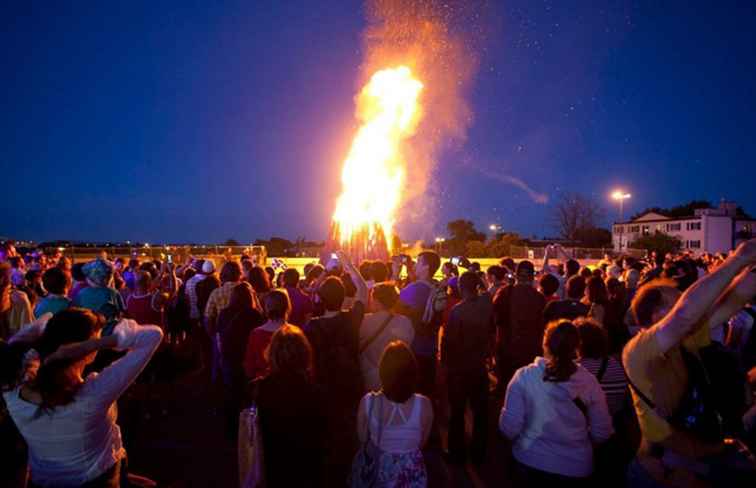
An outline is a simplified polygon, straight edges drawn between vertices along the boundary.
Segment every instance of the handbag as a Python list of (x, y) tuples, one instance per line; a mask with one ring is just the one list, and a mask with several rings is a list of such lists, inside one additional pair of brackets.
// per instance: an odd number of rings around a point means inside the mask
[(241, 488), (265, 488), (262, 436), (259, 419), (259, 409), (254, 403), (249, 407), (240, 412), (239, 424), (238, 443), (239, 480)]
[[(372, 413), (375, 402), (373, 397), (370, 402), (367, 421), (368, 423), (366, 440), (360, 447), (356, 454), (352, 464), (350, 486), (353, 488), (369, 488), (375, 486), (378, 480), (380, 459), (383, 453), (379, 446), (382, 430), (382, 422), (378, 438), (378, 443), (373, 443), (371, 437), (370, 422), (372, 418)], [(382, 420), (382, 401), (379, 412), (379, 420)]]

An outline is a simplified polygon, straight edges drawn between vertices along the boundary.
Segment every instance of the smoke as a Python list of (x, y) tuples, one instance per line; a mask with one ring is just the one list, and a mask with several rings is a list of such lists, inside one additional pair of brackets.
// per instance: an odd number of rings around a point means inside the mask
[(472, 112), (465, 97), (478, 66), (477, 46), (481, 43), (485, 31), (481, 26), (483, 4), (469, 0), (416, 0), (368, 0), (366, 6), (368, 25), (363, 35), (364, 61), (361, 67), (361, 86), (376, 70), (403, 65), (408, 66), (424, 85), (421, 97), (422, 114), (415, 135), (406, 141), (401, 150), (406, 164), (406, 178), (399, 215), (401, 228), (411, 225), (416, 236), (418, 225), (431, 226), (434, 219), (435, 206), (428, 204), (435, 200), (426, 193), (438, 158), (442, 151), (459, 147), (464, 143), (468, 129), (473, 121)]
[(548, 195), (535, 191), (526, 183), (520, 179), (504, 173), (493, 171), (477, 167), (475, 168), (487, 177), (506, 184), (510, 184), (521, 189), (530, 197), (533, 202), (540, 204), (547, 204), (549, 200)]

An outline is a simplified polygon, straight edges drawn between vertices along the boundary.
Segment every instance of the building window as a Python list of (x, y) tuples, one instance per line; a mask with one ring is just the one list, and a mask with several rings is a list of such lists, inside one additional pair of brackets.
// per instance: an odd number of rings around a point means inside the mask
[(700, 240), (696, 240), (694, 241), (690, 241), (689, 244), (689, 248), (695, 249), (699, 249), (701, 246)]
[(631, 233), (638, 233), (640, 230), (640, 226), (636, 225), (634, 226), (630, 226), (629, 231)]
[(690, 231), (701, 230), (701, 222), (690, 222), (686, 223), (686, 230)]
[(643, 225), (642, 228), (642, 233), (644, 236), (648, 236), (650, 233), (650, 229), (648, 225)]
[(680, 231), (681, 229), (681, 224), (679, 223), (675, 223), (677, 224), (668, 224), (668, 231)]

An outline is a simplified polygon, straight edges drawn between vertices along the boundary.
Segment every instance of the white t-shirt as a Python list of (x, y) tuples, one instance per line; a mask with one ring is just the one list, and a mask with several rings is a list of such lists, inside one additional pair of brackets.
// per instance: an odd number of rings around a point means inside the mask
[[(360, 354), (361, 371), (368, 391), (379, 390), (381, 386), (378, 370), (380, 358), (387, 344), (395, 340), (400, 340), (411, 346), (414, 336), (414, 331), (410, 319), (403, 315), (394, 314), (384, 331)], [(385, 312), (366, 314), (360, 328), (360, 347), (378, 331), (388, 316)]]
[[(134, 323), (128, 331), (119, 335), (119, 349), (128, 349), (127, 354), (107, 367), (100, 374), (93, 373), (89, 375), (77, 393), (73, 402), (56, 408), (49, 412), (40, 411), (39, 406), (20, 398), (20, 386), (3, 394), (9, 413), (28, 445), (32, 482), (44, 486), (78, 486), (96, 478), (108, 470), (125, 455), (119, 427), (116, 423), (117, 415), (116, 400), (136, 378), (160, 344), (163, 336), (160, 328), (152, 325), (139, 326)], [(123, 328), (119, 322), (116, 331), (123, 332)]]

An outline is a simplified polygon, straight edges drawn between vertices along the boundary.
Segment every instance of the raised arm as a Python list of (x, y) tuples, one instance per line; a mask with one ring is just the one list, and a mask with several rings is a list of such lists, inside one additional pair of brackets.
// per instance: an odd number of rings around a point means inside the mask
[(125, 350), (126, 354), (106, 368), (91, 381), (91, 388), (92, 402), (99, 407), (106, 407), (113, 403), (130, 385), (142, 371), (162, 341), (163, 333), (159, 327), (150, 325), (141, 326), (132, 320), (125, 319), (117, 324), (111, 337), (116, 349)]
[(719, 298), (711, 309), (707, 321), (709, 328), (714, 328), (726, 322), (756, 296), (756, 269), (744, 269), (737, 277), (727, 289)]
[[(657, 337), (662, 351), (667, 351), (679, 343), (687, 335), (695, 329), (712, 309), (712, 307), (731, 283), (743, 270), (756, 262), (756, 239), (752, 239), (741, 244), (734, 253), (718, 268), (693, 284), (680, 298), (672, 310), (658, 323), (653, 327), (658, 327)], [(723, 297), (722, 312), (731, 306), (727, 297)], [(737, 282), (734, 286), (738, 287)]]
[(362, 276), (346, 254), (341, 251), (337, 252), (337, 254), (339, 259), (343, 266), (345, 271), (349, 274), (356, 289), (356, 300), (361, 302), (367, 306), (368, 302), (368, 290), (367, 285)]

